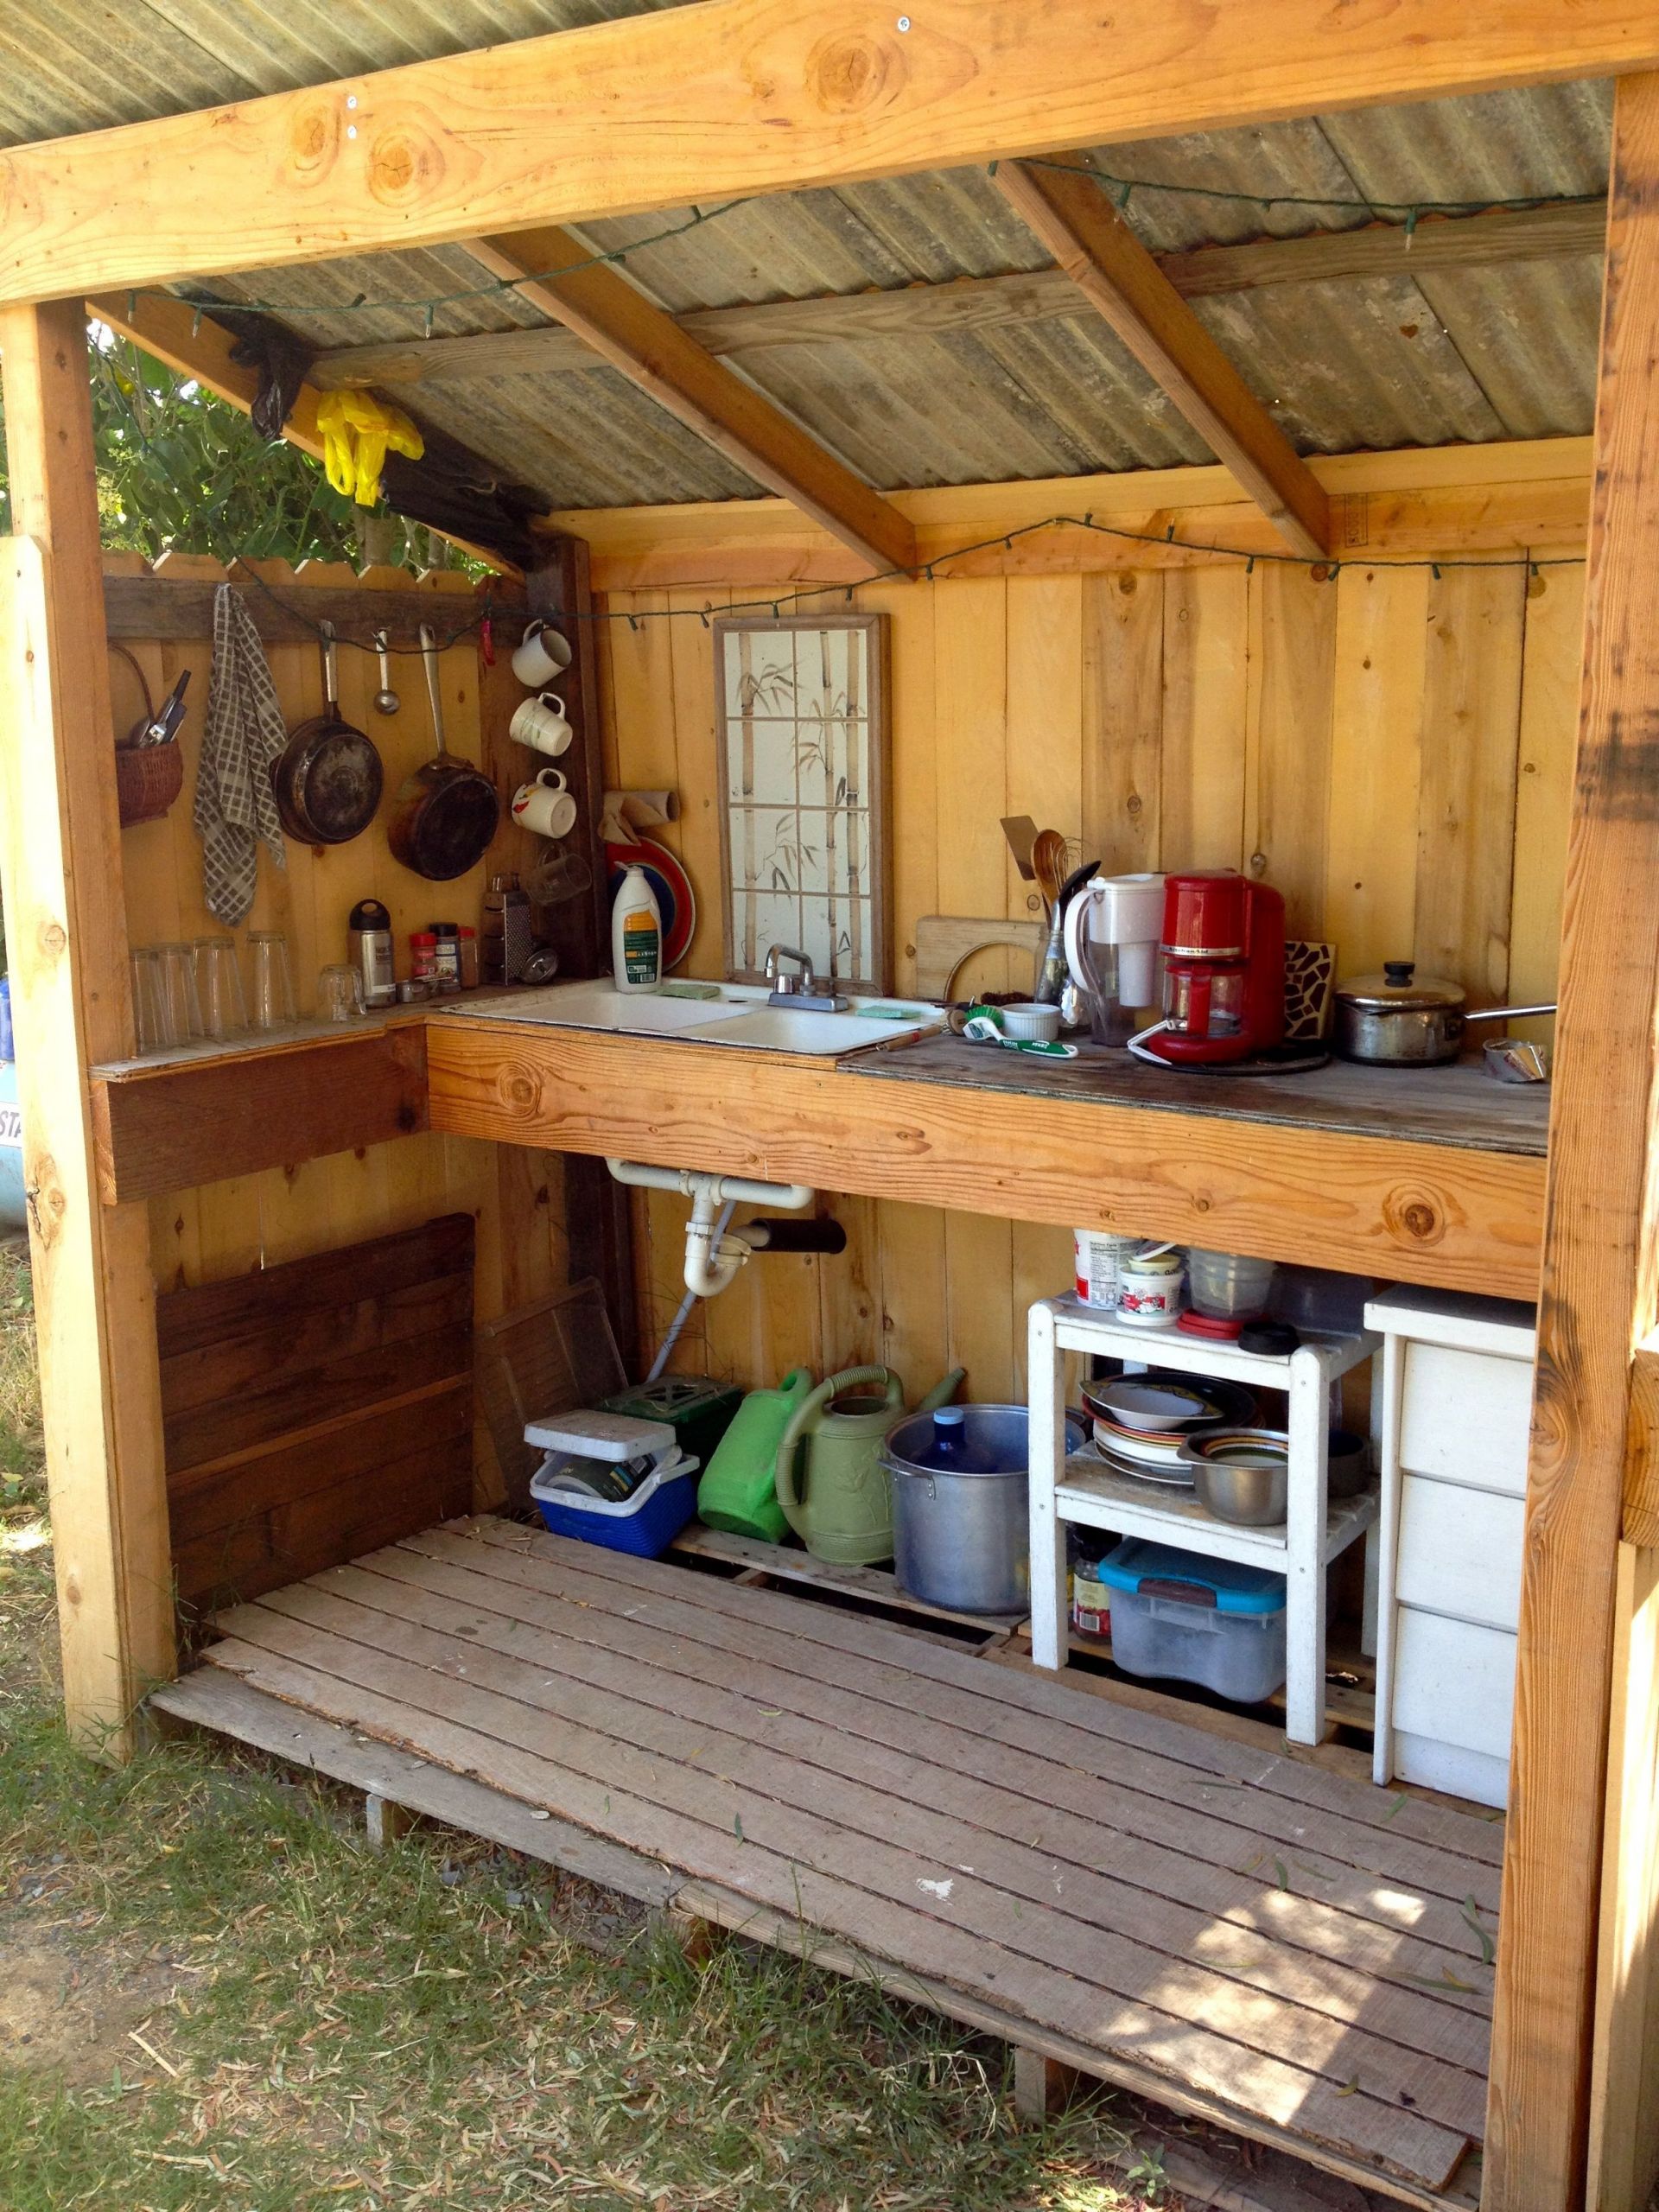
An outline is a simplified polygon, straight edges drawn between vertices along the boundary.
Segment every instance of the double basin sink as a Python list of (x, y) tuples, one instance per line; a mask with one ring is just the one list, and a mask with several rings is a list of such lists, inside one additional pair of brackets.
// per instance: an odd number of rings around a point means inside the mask
[(830, 1012), (770, 1006), (766, 987), (721, 983), (718, 998), (682, 997), (668, 992), (622, 992), (606, 982), (580, 982), (555, 985), (471, 1007), (446, 1006), (444, 1010), (480, 1020), (530, 1023), (833, 1058), (939, 1028), (943, 1019), (936, 1010), (908, 1002), (874, 998), (849, 998), (846, 1011)]

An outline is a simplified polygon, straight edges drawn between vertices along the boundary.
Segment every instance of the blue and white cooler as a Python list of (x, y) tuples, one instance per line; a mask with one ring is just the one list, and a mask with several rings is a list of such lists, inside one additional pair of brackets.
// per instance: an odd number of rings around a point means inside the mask
[(554, 1415), (525, 1426), (525, 1440), (543, 1449), (543, 1460), (529, 1488), (548, 1529), (557, 1535), (643, 1557), (658, 1557), (694, 1515), (699, 1460), (681, 1450), (673, 1427), (666, 1423), (598, 1410), (584, 1410)]

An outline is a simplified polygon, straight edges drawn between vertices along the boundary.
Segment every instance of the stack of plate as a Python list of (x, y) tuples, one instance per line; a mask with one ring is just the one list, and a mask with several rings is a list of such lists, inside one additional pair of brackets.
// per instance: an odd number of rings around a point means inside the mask
[(1101, 1457), (1116, 1470), (1143, 1480), (1185, 1489), (1193, 1488), (1194, 1469), (1179, 1457), (1183, 1445), (1211, 1430), (1248, 1423), (1255, 1420), (1257, 1402), (1249, 1389), (1229, 1380), (1170, 1370), (1122, 1376), (1084, 1385), (1081, 1395), (1093, 1421), (1094, 1442)]

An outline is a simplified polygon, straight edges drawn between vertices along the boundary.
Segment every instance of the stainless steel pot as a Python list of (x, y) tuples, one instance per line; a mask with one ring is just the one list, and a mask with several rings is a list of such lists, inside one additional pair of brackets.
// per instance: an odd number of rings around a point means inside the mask
[[(976, 1456), (993, 1459), (995, 1472), (945, 1472), (921, 1466), (908, 1455), (925, 1450), (934, 1432), (931, 1412), (912, 1415), (897, 1424), (886, 1439), (884, 1459), (891, 1478), (895, 1573), (899, 1587), (924, 1602), (949, 1610), (989, 1615), (1024, 1614), (1029, 1608), (1028, 1519), (1028, 1409), (1023, 1405), (964, 1404), (964, 1443)], [(1086, 1439), (1081, 1422), (1066, 1417), (1066, 1452), (1080, 1452)]]
[(1333, 1042), (1339, 1057), (1370, 1065), (1399, 1066), (1437, 1065), (1457, 1058), (1468, 1023), (1554, 1013), (1553, 1003), (1467, 1011), (1465, 992), (1454, 982), (1431, 976), (1419, 976), (1413, 961), (1385, 962), (1382, 973), (1346, 979), (1336, 987)]
[(1263, 1427), (1241, 1427), (1207, 1433), (1182, 1445), (1178, 1457), (1192, 1468), (1195, 1495), (1200, 1503), (1217, 1518), (1240, 1526), (1262, 1527), (1283, 1524), (1287, 1515), (1289, 1440), (1287, 1433)]

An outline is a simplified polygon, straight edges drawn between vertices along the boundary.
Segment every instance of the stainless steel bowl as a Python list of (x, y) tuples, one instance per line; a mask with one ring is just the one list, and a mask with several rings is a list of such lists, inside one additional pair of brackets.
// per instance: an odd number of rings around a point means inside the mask
[(1287, 1515), (1289, 1441), (1287, 1433), (1261, 1427), (1240, 1427), (1211, 1432), (1184, 1443), (1178, 1457), (1192, 1470), (1195, 1494), (1199, 1503), (1217, 1518), (1236, 1525), (1262, 1527), (1283, 1524)]

